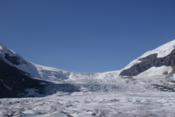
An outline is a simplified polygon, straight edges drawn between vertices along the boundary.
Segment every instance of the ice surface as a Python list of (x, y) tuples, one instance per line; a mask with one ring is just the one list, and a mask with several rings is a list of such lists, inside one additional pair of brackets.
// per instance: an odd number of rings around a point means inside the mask
[[(65, 83), (69, 83), (80, 87), (81, 91), (76, 91), (68, 94), (66, 93), (58, 92), (52, 95), (46, 97), (38, 98), (32, 98), (0, 99), (0, 113), (1, 117), (9, 117), (7, 116), (14, 117), (174, 117), (175, 100), (174, 98), (175, 94), (172, 92), (163, 92), (156, 89), (152, 87), (152, 84), (166, 84), (168, 80), (163, 77), (162, 78), (158, 76), (156, 77), (145, 78), (127, 79), (118, 77), (114, 77), (110, 75), (118, 72), (109, 72), (102, 74), (72, 74), (72, 78), (65, 80)], [(33, 93), (33, 90), (28, 90), (32, 93)]]
[(1, 99), (0, 102), (0, 113), (1, 117), (174, 117), (175, 113), (174, 111), (175, 105), (174, 93), (163, 93), (150, 92), (146, 93), (118, 93), (114, 94), (108, 93), (100, 93), (81, 95), (70, 95), (60, 96), (54, 95), (44, 98), (38, 98), (18, 99)]

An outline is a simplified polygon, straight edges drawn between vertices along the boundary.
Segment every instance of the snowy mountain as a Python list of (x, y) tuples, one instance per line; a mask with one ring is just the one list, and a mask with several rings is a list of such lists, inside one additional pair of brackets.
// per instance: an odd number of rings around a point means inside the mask
[(69, 74), (69, 72), (67, 72), (67, 71), (55, 68), (44, 66), (32, 63), (32, 62), (26, 60), (21, 56), (14, 52), (13, 50), (9, 49), (1, 44), (0, 47), (0, 58), (9, 65), (14, 67), (24, 72), (25, 72), (25, 74), (33, 78), (39, 79), (52, 80), (67, 79), (67, 78)]
[[(57, 69), (34, 64), (30, 62), (25, 60), (24, 58), (17, 54), (13, 51), (9, 49), (4, 46), (0, 45), (0, 98), (3, 97), (22, 97), (41, 96), (45, 96), (54, 93), (59, 90), (61, 91), (70, 92), (70, 91), (75, 89), (73, 85), (65, 84), (57, 84), (53, 83), (54, 80), (59, 81), (65, 79), (67, 79), (69, 72), (62, 70)], [(68, 87), (66, 88), (63, 90), (64, 87)]]
[(153, 50), (149, 51), (145, 53), (141, 56), (134, 60), (123, 69), (121, 70), (120, 75), (123, 76), (127, 76), (131, 77), (136, 76), (148, 77), (155, 76), (169, 76), (173, 74), (175, 69), (175, 40), (172, 41), (167, 43)]
[[(0, 117), (174, 117), (175, 99), (174, 100), (175, 84), (174, 70), (175, 62), (175, 40), (174, 40), (155, 49), (147, 52), (133, 61), (122, 70), (99, 73), (76, 73), (32, 63), (26, 60), (11, 50), (1, 45), (0, 50)], [(25, 97), (35, 97), (33, 98), (23, 98)], [(6, 99), (10, 97), (14, 99)]]
[(42, 94), (44, 94), (45, 86), (45, 85), (49, 84), (49, 83), (35, 79), (32, 78), (27, 75), (26, 74), (26, 73), (17, 68), (6, 63), (7, 62), (3, 60), (5, 59), (0, 58), (0, 96), (1, 98), (8, 97), (19, 97), (32, 96), (36, 96)]
[(9, 49), (1, 44), (0, 47), (0, 56), (1, 60), (2, 60), (8, 64), (9, 65), (15, 67), (20, 70), (21, 70), (26, 73), (26, 74), (31, 76), (34, 77), (39, 77), (39, 76), (38, 72), (36, 68), (32, 63), (27, 61), (22, 57), (10, 49)]
[[(14, 78), (12, 81), (5, 81), (5, 78), (5, 77), (10, 76), (11, 79), (14, 76), (18, 76), (23, 80), (21, 81), (16, 80), (15, 83), (18, 84), (24, 83), (22, 81), (24, 80), (30, 80), (38, 82), (38, 86), (34, 87), (40, 87), (39, 82), (45, 82), (45, 84), (50, 84), (46, 87), (49, 93), (52, 88), (52, 93), (57, 91), (64, 92), (71, 92), (75, 90), (77, 91), (79, 90), (89, 92), (99, 91), (132, 90), (138, 90), (142, 89), (145, 90), (145, 87), (151, 86), (162, 87), (161, 82), (167, 83), (167, 80), (165, 80), (165, 77), (169, 77), (170, 81), (174, 81), (174, 77), (172, 77), (174, 73), (175, 59), (175, 40), (167, 43), (153, 50), (147, 52), (133, 61), (128, 65), (124, 68), (118, 71), (114, 71), (101, 73), (75, 73), (66, 71), (61, 69), (49, 67), (41, 65), (35, 64), (26, 60), (22, 57), (13, 51), (2, 45), (0, 47), (0, 58), (2, 66), (0, 70), (0, 74), (4, 79), (1, 79), (2, 86), (6, 88), (13, 84), (8, 84), (9, 82), (13, 82)], [(131, 82), (126, 79), (123, 79), (123, 77), (133, 77), (138, 79), (133, 82)], [(166, 88), (163, 84), (164, 89), (175, 90), (171, 88), (166, 83)], [(136, 81), (138, 86), (135, 85)], [(140, 77), (143, 80), (139, 80)], [(4, 82), (7, 82), (7, 86)]]

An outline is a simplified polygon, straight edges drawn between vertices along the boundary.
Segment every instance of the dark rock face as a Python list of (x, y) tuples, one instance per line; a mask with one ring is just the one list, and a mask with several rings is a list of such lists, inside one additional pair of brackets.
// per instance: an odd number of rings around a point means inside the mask
[[(0, 98), (8, 97), (25, 97), (27, 94), (26, 90), (29, 89), (36, 89), (37, 93), (40, 94), (44, 94), (45, 86), (45, 84), (49, 84), (46, 82), (30, 78), (29, 76), (25, 75), (25, 73), (21, 71), (16, 68), (9, 65), (7, 63), (0, 59)], [(30, 96), (32, 96), (31, 94)]]
[(170, 66), (174, 68), (175, 64), (175, 48), (170, 54), (164, 57), (160, 58), (157, 57), (157, 54), (153, 54), (146, 57), (140, 59), (141, 62), (137, 64), (134, 65), (128, 69), (124, 70), (119, 74), (122, 76), (135, 76), (151, 68), (152, 67), (159, 67), (164, 65), (166, 66)]
[(15, 65), (19, 65), (20, 63), (20, 58), (19, 58), (16, 56), (11, 56), (7, 53), (5, 53), (5, 58), (10, 62)]
[(21, 56), (15, 55), (11, 55), (7, 53), (3, 54), (5, 55), (5, 59), (9, 61), (11, 63), (15, 65), (20, 65), (22, 62), (22, 64), (26, 64), (28, 63), (19, 57)]
[[(11, 66), (5, 62), (1, 59), (0, 60), (0, 98), (10, 98), (19, 97), (17, 98), (26, 97), (40, 97), (50, 95), (55, 93), (59, 91), (59, 92), (63, 92), (68, 93), (76, 92), (80, 91), (79, 87), (71, 84), (55, 84), (47, 81), (39, 80), (31, 78), (30, 77), (28, 74), (20, 70), (15, 67)], [(34, 91), (36, 92), (33, 93), (33, 90)], [(32, 94), (31, 92), (32, 91)]]

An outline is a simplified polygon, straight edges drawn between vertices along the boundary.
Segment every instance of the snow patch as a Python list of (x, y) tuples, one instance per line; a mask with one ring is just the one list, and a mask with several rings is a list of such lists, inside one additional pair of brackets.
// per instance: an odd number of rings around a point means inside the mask
[(152, 67), (144, 72), (139, 74), (137, 77), (148, 77), (161, 76), (165, 76), (171, 73), (173, 69), (171, 68), (173, 67), (166, 66), (162, 66), (160, 67)]

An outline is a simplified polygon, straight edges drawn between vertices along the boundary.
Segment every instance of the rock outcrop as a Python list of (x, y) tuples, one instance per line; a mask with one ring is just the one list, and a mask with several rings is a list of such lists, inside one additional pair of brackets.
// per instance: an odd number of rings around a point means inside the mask
[(120, 75), (123, 76), (136, 76), (141, 73), (151, 68), (152, 67), (168, 66), (171, 66), (173, 69), (175, 66), (175, 48), (170, 54), (164, 57), (157, 57), (157, 53), (149, 55), (143, 58), (140, 58), (139, 60), (140, 62), (133, 65), (129, 68), (125, 69), (122, 71), (121, 71)]

